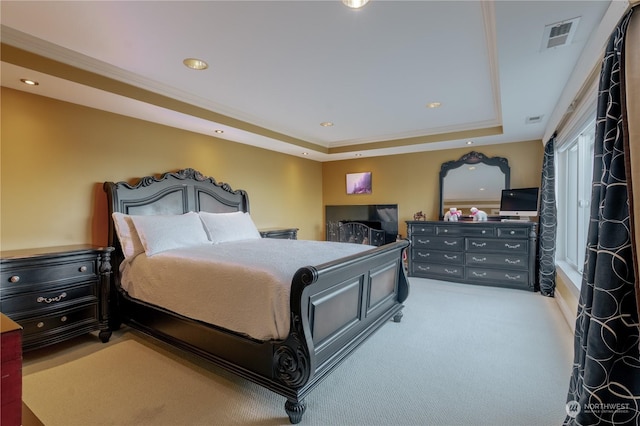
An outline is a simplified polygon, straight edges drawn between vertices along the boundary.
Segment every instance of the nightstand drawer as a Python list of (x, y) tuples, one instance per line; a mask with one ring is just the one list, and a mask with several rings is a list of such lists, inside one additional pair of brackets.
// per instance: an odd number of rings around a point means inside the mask
[(79, 307), (75, 309), (60, 311), (50, 315), (44, 315), (17, 321), (23, 328), (23, 337), (24, 345), (27, 346), (31, 340), (40, 339), (42, 335), (47, 335), (66, 332), (79, 327), (97, 325), (98, 312), (97, 311), (98, 305), (95, 303), (85, 306)]
[(3, 267), (0, 277), (0, 282), (3, 290), (10, 290), (16, 286), (36, 285), (61, 281), (68, 281), (76, 279), (83, 280), (95, 279), (97, 276), (94, 256), (79, 260), (75, 259), (70, 263), (47, 264), (43, 263), (36, 267), (29, 266), (12, 268)]
[(2, 309), (3, 313), (19, 318), (23, 314), (33, 311), (40, 311), (44, 309), (52, 309), (61, 308), (82, 302), (94, 302), (98, 300), (97, 281), (71, 286), (67, 286), (52, 288), (44, 288), (35, 291), (20, 293), (14, 296), (5, 298), (2, 302)]

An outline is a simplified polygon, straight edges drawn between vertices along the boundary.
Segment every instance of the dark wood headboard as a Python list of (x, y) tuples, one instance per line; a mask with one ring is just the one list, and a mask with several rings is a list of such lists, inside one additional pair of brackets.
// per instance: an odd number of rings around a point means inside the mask
[(213, 178), (207, 177), (193, 169), (189, 168), (173, 172), (164, 173), (160, 177), (150, 176), (141, 178), (136, 184), (132, 185), (126, 182), (105, 182), (103, 188), (107, 195), (109, 226), (108, 237), (109, 245), (116, 249), (111, 259), (116, 272), (122, 258), (121, 247), (116, 234), (112, 217), (112, 213), (116, 212), (135, 215), (182, 214), (192, 211), (196, 212), (201, 211), (216, 213), (233, 212), (238, 211), (249, 212), (249, 202), (247, 193), (243, 190), (233, 190), (228, 184), (216, 182)]

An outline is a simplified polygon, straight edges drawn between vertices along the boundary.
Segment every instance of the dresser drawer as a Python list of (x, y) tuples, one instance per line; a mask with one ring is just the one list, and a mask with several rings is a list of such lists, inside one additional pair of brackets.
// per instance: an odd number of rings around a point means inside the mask
[(489, 251), (496, 252), (496, 251), (508, 253), (522, 253), (526, 254), (528, 250), (528, 246), (526, 242), (521, 240), (505, 240), (491, 239), (475, 238), (471, 237), (466, 239), (466, 250), (472, 252), (484, 252)]
[(519, 238), (523, 237), (525, 238), (529, 236), (530, 230), (529, 228), (515, 227), (512, 228), (508, 227), (498, 228), (498, 238)]
[(29, 312), (50, 309), (63, 308), (75, 304), (83, 302), (94, 302), (98, 300), (97, 280), (72, 286), (57, 287), (51, 288), (44, 288), (34, 291), (20, 293), (2, 300), (2, 309), (5, 314), (11, 315), (19, 318), (21, 314), (28, 315)]
[(466, 253), (465, 258), (467, 266), (484, 266), (491, 267), (495, 266), (499, 267), (503, 267), (511, 269), (528, 269), (528, 258), (526, 254), (515, 254), (507, 253), (503, 254), (491, 253)]
[(416, 236), (412, 241), (413, 247), (418, 249), (423, 248), (453, 251), (462, 251), (464, 248), (464, 237), (444, 237)]
[(43, 335), (51, 335), (59, 333), (64, 333), (81, 327), (97, 325), (98, 321), (98, 307), (97, 303), (87, 305), (54, 313), (47, 315), (43, 315), (16, 321), (23, 327), (23, 337), (24, 345), (28, 347), (29, 341), (41, 339)]
[(467, 266), (466, 275), (466, 279), (472, 279), (477, 282), (484, 282), (488, 284), (494, 284), (501, 283), (507, 285), (517, 285), (526, 286), (528, 282), (528, 273), (526, 270), (522, 271), (518, 270), (506, 270), (483, 268)]
[(28, 266), (8, 268), (3, 265), (3, 269), (0, 273), (0, 284), (3, 290), (11, 291), (11, 289), (18, 287), (51, 283), (74, 280), (74, 279), (83, 280), (95, 279), (97, 275), (95, 261), (95, 256), (82, 259), (74, 258), (73, 261), (62, 263), (47, 263), (43, 262), (35, 266)]
[(435, 227), (433, 225), (421, 224), (408, 224), (408, 231), (409, 235), (434, 235), (435, 231), (434, 230)]
[(436, 226), (436, 230), (435, 231), (436, 235), (440, 236), (455, 235), (464, 235), (466, 229), (460, 226), (446, 226), (440, 225), (442, 226)]
[(464, 254), (460, 252), (434, 251), (421, 249), (412, 251), (412, 261), (419, 262), (433, 262), (447, 264), (463, 264), (464, 260)]
[(442, 277), (462, 279), (464, 274), (464, 268), (460, 265), (448, 265), (432, 263), (427, 263), (411, 262), (411, 275), (415, 276), (438, 277)]
[(477, 223), (469, 223), (467, 227), (464, 232), (466, 236), (472, 236), (493, 237), (496, 235), (496, 231), (494, 227), (485, 226)]

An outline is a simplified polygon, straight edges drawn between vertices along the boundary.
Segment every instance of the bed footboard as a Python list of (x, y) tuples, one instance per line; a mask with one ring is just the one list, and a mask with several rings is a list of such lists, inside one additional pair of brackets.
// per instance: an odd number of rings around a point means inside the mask
[(318, 266), (301, 268), (294, 277), (291, 292), (291, 330), (288, 339), (274, 348), (273, 366), (274, 376), (286, 386), (283, 393), (287, 398), (285, 409), (292, 423), (299, 423), (305, 410), (304, 398), (314, 388), (350, 354), (378, 329), (392, 318), (398, 323), (402, 316), (402, 303), (408, 297), (409, 287), (401, 255), (409, 243), (405, 240), (376, 248), (364, 254), (360, 254)]

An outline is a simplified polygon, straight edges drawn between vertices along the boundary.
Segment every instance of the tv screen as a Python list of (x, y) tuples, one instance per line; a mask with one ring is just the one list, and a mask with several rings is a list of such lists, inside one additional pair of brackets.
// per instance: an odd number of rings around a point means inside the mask
[(539, 188), (520, 188), (516, 189), (506, 189), (502, 190), (500, 206), (500, 216), (518, 216), (523, 217), (536, 216), (538, 213), (538, 198)]

